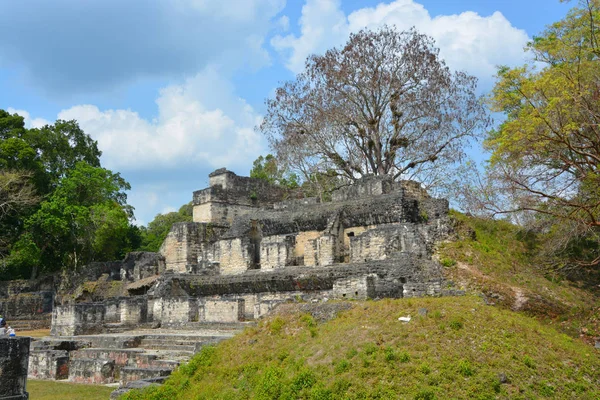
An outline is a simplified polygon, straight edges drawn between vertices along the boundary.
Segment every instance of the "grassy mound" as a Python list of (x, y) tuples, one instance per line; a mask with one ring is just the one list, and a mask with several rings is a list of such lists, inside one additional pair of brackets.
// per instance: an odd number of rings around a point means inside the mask
[[(216, 347), (208, 347), (194, 357), (191, 362), (179, 368), (163, 386), (126, 394), (123, 399), (343, 399), (443, 399), (454, 398), (487, 399), (505, 398), (516, 399), (548, 398), (563, 399), (599, 399), (600, 359), (597, 351), (535, 318), (499, 307), (488, 306), (477, 295), (456, 298), (426, 298), (319, 304), (287, 304), (278, 308), (278, 312), (254, 327)], [(321, 308), (337, 305), (351, 307), (329, 321), (318, 322), (316, 318), (323, 315)], [(398, 316), (412, 316), (408, 323), (398, 321)]]
[(467, 216), (453, 211), (451, 215), (455, 223), (458, 239), (442, 244), (438, 250), (437, 256), (445, 269), (445, 275), (459, 286), (472, 292), (485, 294), (487, 301), (515, 311), (523, 311), (530, 315), (543, 319), (546, 323), (555, 325), (562, 331), (574, 337), (581, 335), (591, 343), (600, 335), (600, 310), (597, 293), (590, 291), (586, 282), (570, 282), (559, 275), (541, 267), (536, 257), (539, 246), (543, 246), (543, 239), (507, 222), (482, 219)]

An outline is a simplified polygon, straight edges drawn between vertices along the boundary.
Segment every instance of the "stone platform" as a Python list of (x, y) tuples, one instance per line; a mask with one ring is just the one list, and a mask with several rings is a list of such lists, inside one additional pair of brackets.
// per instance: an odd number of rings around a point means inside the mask
[[(29, 379), (42, 379), (65, 380), (76, 383), (97, 384), (119, 383), (122, 389), (130, 382), (140, 380), (151, 380), (168, 376), (180, 364), (186, 362), (205, 345), (214, 344), (231, 337), (251, 323), (209, 324), (193, 323), (181, 329), (142, 329), (109, 334), (48, 337), (33, 342), (31, 346), (29, 373)], [(140, 386), (128, 384), (134, 387)]]

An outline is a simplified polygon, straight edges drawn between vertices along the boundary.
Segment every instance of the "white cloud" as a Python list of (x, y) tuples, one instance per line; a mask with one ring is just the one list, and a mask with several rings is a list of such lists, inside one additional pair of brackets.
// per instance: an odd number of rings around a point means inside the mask
[(246, 101), (236, 96), (230, 83), (219, 75), (215, 68), (209, 67), (180, 85), (172, 85), (161, 90), (156, 102), (158, 106), (158, 117), (150, 121), (142, 118), (136, 112), (129, 110), (101, 110), (93, 105), (78, 105), (60, 112), (58, 117), (62, 119), (76, 119), (83, 130), (97, 140), (103, 155), (103, 166), (120, 171), (163, 168), (173, 169), (199, 165), (215, 168), (226, 166), (232, 168), (248, 165), (266, 148), (262, 136), (253, 130), (261, 118)]
[(178, 210), (174, 207), (170, 206), (166, 206), (161, 210), (161, 214), (165, 214), (173, 212), (175, 212)]
[(289, 21), (289, 17), (285, 15), (284, 15), (280, 17), (277, 22), (277, 26), (283, 31), (285, 32), (289, 30), (289, 26), (290, 22)]
[(466, 71), (488, 81), (494, 75), (497, 65), (506, 64), (511, 65), (522, 63), (524, 59), (523, 48), (529, 39), (525, 31), (516, 28), (498, 11), (489, 16), (482, 16), (469, 11), (458, 14), (432, 17), (424, 6), (412, 0), (397, 0), (390, 3), (383, 3), (371, 8), (363, 8), (346, 15), (341, 9), (341, 2), (337, 0), (307, 0), (302, 10), (300, 21), (301, 32), (299, 36), (291, 34), (285, 36), (277, 35), (271, 41), (271, 45), (286, 57), (286, 66), (295, 73), (302, 71), (306, 57), (314, 53), (322, 53), (327, 49), (344, 43), (350, 33), (365, 28), (373, 29), (383, 25), (396, 25), (399, 30), (405, 30), (414, 26), (420, 31), (433, 37), (440, 49), (441, 55), (452, 68)]
[(25, 1), (3, 1), (0, 13), (2, 20), (0, 26), (0, 67), (16, 68), (26, 81), (46, 94), (56, 96), (118, 90), (124, 86), (145, 79), (176, 79), (193, 74), (209, 65), (218, 63), (232, 70), (249, 67), (258, 68), (271, 63), (268, 52), (263, 48), (263, 38), (276, 26), (278, 15), (285, 5), (285, 0), (175, 0), (171, 1), (123, 0), (84, 1), (78, 0), (29, 0)]
[(23, 110), (15, 109), (10, 107), (6, 110), (11, 114), (17, 114), (23, 117), (26, 128), (40, 128), (46, 125), (52, 123), (42, 118), (36, 118), (32, 119), (29, 112)]

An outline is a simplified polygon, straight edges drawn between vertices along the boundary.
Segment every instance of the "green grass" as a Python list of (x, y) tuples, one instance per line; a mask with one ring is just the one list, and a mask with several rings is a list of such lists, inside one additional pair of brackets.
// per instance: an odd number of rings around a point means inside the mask
[[(504, 221), (496, 221), (469, 217), (457, 212), (451, 212), (451, 217), (455, 222), (458, 240), (442, 244), (436, 254), (444, 267), (448, 278), (469, 291), (495, 295), (491, 300), (495, 303), (513, 309), (518, 309), (547, 320), (545, 322), (560, 324), (562, 330), (573, 336), (578, 335), (582, 329), (587, 330), (591, 336), (600, 335), (600, 327), (595, 321), (599, 320), (594, 307), (597, 303), (597, 297), (592, 293), (579, 287), (578, 283), (570, 282), (551, 272), (542, 268), (536, 257), (540, 239), (518, 227)], [(522, 304), (518, 304), (516, 296), (518, 290), (527, 300)]]
[(28, 380), (27, 385), (27, 389), (30, 399), (35, 400), (107, 400), (112, 392), (115, 388), (97, 385), (91, 385), (75, 384), (63, 382), (35, 380)]
[[(297, 305), (289, 304), (278, 308), (278, 312), (242, 334), (215, 347), (206, 348), (189, 363), (179, 368), (163, 386), (130, 393), (124, 396), (125, 400), (228, 399), (423, 399), (600, 399), (600, 352), (584, 342), (600, 335), (600, 320), (597, 297), (592, 293), (541, 269), (536, 261), (537, 238), (506, 222), (483, 220), (452, 212), (459, 239), (441, 245), (436, 254), (448, 279), (469, 293), (465, 297), (407, 299), (352, 302), (352, 308), (327, 323), (317, 323), (311, 315), (299, 312)], [(414, 316), (410, 323), (400, 323), (396, 318), (407, 315)], [(480, 293), (493, 302), (496, 306), (485, 305)], [(428, 309), (426, 316), (419, 315), (419, 307)]]
[[(487, 306), (476, 295), (452, 298), (425, 298), (353, 302), (353, 308), (340, 314), (336, 319), (321, 324), (307, 323), (307, 317), (293, 304), (282, 306), (277, 314), (216, 347), (206, 348), (187, 364), (179, 368), (163, 386), (125, 395), (125, 399), (365, 399), (440, 399), (453, 398), (486, 399), (523, 399), (542, 398), (565, 399), (599, 399), (600, 391), (596, 384), (600, 378), (600, 358), (598, 352), (577, 339), (569, 337), (535, 318), (498, 307)], [(428, 308), (428, 317), (417, 316), (409, 323), (401, 323), (396, 319), (402, 315), (418, 315), (418, 308)], [(507, 375), (508, 383), (500, 383), (499, 374)]]

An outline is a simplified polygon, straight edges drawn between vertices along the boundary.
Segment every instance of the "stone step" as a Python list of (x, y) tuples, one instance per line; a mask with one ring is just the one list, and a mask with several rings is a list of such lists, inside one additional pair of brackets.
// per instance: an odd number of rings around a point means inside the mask
[(194, 345), (199, 344), (214, 343), (218, 341), (223, 338), (217, 337), (177, 337), (159, 336), (154, 337), (144, 337), (140, 342), (140, 347), (144, 347), (159, 344), (170, 345)]
[(186, 345), (181, 344), (163, 343), (159, 342), (152, 344), (140, 344), (141, 347), (145, 349), (156, 350), (165, 350), (181, 352), (188, 352), (194, 354), (199, 348), (196, 344), (192, 344)]
[[(175, 360), (167, 359), (154, 352), (148, 352), (145, 348), (123, 349), (109, 349), (87, 348), (71, 352), (71, 360), (82, 359), (94, 359), (111, 360), (115, 362), (115, 366), (119, 369), (126, 366), (130, 366), (143, 368), (148, 367), (174, 367), (178, 366), (181, 360)], [(186, 352), (185, 355), (189, 356), (190, 352)], [(167, 353), (166, 356), (171, 355)]]
[(69, 363), (69, 381), (76, 383), (95, 384), (108, 384), (113, 383), (117, 380), (115, 378), (117, 370), (114, 360), (82, 358), (78, 358), (76, 359), (71, 359)]
[(149, 386), (162, 384), (169, 376), (164, 376), (162, 377), (158, 377), (132, 381), (126, 383), (118, 389), (112, 392), (110, 396), (110, 400), (116, 400), (126, 393), (132, 390), (137, 389), (143, 389)]
[(106, 334), (104, 335), (84, 335), (68, 337), (64, 337), (62, 338), (89, 342), (91, 345), (87, 347), (101, 348), (122, 349), (139, 347), (139, 342), (143, 339), (143, 335), (117, 334)]
[[(103, 332), (109, 334), (118, 333), (122, 333), (127, 332), (132, 330), (132, 325), (125, 323), (105, 323), (103, 326)], [(156, 327), (156, 323), (140, 323), (135, 326), (136, 329), (152, 329)]]
[(7, 320), (8, 325), (17, 331), (26, 331), (44, 329), (49, 329), (51, 324), (51, 318), (44, 318), (46, 319), (24, 320)]
[(223, 323), (215, 322), (189, 322), (168, 328), (171, 330), (199, 330), (203, 329), (207, 330), (228, 331), (240, 331), (248, 327), (256, 326), (257, 322), (255, 321), (245, 321), (241, 322), (227, 322)]
[(125, 367), (121, 369), (120, 381), (121, 385), (125, 385), (127, 382), (167, 376), (170, 375), (174, 368), (156, 367), (143, 368), (129, 367)]
[(186, 362), (196, 353), (189, 351), (169, 350), (165, 349), (144, 349), (147, 354), (152, 354), (157, 356), (157, 360), (161, 360), (182, 362)]
[(73, 337), (74, 338), (52, 337), (47, 337), (31, 341), (30, 348), (31, 351), (42, 350), (62, 350), (71, 351), (76, 350), (82, 348), (91, 346), (91, 342)]
[(82, 359), (96, 359), (113, 360), (117, 366), (125, 366), (135, 362), (147, 363), (156, 358), (156, 356), (146, 354), (144, 350), (139, 348), (127, 349), (88, 348), (84, 348), (71, 352), (70, 355), (71, 360)]

